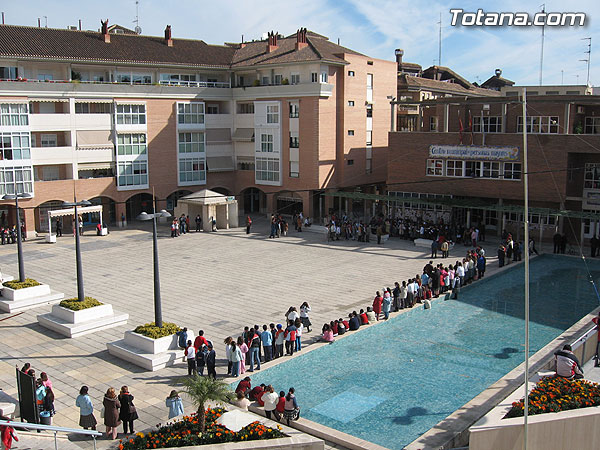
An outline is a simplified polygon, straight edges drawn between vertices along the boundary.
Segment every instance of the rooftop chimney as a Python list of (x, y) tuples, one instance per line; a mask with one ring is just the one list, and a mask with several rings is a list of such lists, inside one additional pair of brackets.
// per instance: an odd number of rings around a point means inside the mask
[(83, 30), (82, 29), (82, 21), (83, 20), (79, 19), (79, 31)]
[(307, 30), (306, 28), (300, 28), (297, 32), (297, 40), (295, 46), (295, 50), (300, 50), (308, 46), (307, 40), (306, 36)]
[(239, 47), (240, 49), (245, 48), (246, 45), (244, 41), (244, 36), (242, 33), (240, 45)]
[(395, 53), (397, 65), (401, 67), (403, 55), (404, 53), (403, 49), (395, 49)]
[(108, 29), (108, 19), (105, 20), (107, 21), (102, 21), (101, 19), (101, 31), (105, 43), (110, 43), (111, 41), (110, 35)]
[(495, 70), (495, 75), (496, 77), (500, 77), (502, 73), (502, 70), (498, 68), (498, 69)]
[(268, 33), (268, 38), (267, 53), (270, 53), (274, 51), (278, 48), (278, 41), (277, 43), (278, 37), (278, 32), (274, 32), (272, 31)]
[(167, 46), (171, 47), (173, 46), (173, 42), (171, 32), (171, 26), (169, 25), (167, 25), (165, 29), (165, 41), (167, 45)]

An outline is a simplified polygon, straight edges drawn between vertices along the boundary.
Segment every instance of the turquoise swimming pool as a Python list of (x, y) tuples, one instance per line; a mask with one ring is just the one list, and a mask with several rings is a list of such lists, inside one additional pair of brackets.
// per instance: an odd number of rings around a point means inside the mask
[[(344, 432), (392, 449), (401, 449), (470, 400), (518, 365), (524, 361), (523, 265), (509, 269), (498, 275), (482, 280), (463, 290), (459, 300), (435, 301), (431, 310), (416, 309), (396, 317), (383, 324), (363, 330), (339, 341), (253, 375), (252, 384), (270, 383), (279, 391), (294, 386), (303, 417)], [(598, 301), (581, 259), (544, 255), (531, 261), (530, 279), (530, 350), (532, 355), (596, 307)], [(588, 261), (595, 282), (600, 281), (600, 262)]]

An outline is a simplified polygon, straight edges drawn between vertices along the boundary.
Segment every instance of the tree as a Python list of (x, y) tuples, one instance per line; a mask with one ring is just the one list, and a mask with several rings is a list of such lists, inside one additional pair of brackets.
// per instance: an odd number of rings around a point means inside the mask
[(213, 379), (212, 377), (205, 377), (196, 375), (192, 377), (187, 377), (183, 379), (184, 390), (190, 397), (195, 406), (197, 406), (197, 412), (201, 431), (205, 432), (205, 404), (209, 401), (214, 401), (218, 403), (223, 403), (228, 401), (233, 397), (233, 393), (230, 389), (228, 384), (220, 380)]

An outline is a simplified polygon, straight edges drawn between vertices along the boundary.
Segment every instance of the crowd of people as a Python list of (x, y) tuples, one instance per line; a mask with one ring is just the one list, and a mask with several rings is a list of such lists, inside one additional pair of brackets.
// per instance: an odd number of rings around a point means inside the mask
[(278, 421), (285, 419), (288, 425), (294, 420), (298, 419), (300, 415), (300, 409), (295, 394), (295, 389), (291, 386), (286, 395), (285, 391), (276, 392), (272, 385), (261, 384), (252, 388), (250, 377), (246, 377), (238, 383), (235, 391), (237, 399), (232, 402), (234, 405), (246, 410), (252, 401), (256, 401), (258, 405), (264, 408), (265, 414), (268, 419), (273, 418)]
[[(11, 244), (15, 244), (17, 241), (18, 231), (16, 225), (11, 226), (13, 227), (8, 226), (4, 226), (0, 227), (0, 241), (1, 245)], [(22, 240), (25, 241), (25, 227), (23, 223), (21, 226), (21, 232)]]

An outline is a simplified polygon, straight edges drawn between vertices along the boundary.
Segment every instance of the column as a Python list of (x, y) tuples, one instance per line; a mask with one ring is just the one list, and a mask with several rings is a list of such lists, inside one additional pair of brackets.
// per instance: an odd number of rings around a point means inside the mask
[(269, 218), (271, 214), (275, 213), (276, 208), (275, 195), (276, 194), (271, 193), (267, 193), (265, 194), (266, 198), (266, 213)]
[[(26, 209), (23, 207), (30, 206), (21, 200), (20, 205), (19, 205), (22, 212), (22, 217), (24, 217), (24, 221), (25, 227), (26, 232), (24, 237), (27, 239), (31, 238), (35, 238), (35, 224), (36, 226), (35, 217), (35, 208), (30, 208)], [(42, 218), (42, 220), (47, 219), (48, 218)]]
[[(563, 234), (564, 228), (564, 216), (559, 216), (558, 219), (558, 230), (560, 234)], [(565, 205), (564, 202), (561, 202), (559, 206), (560, 211), (565, 209)]]
[(466, 224), (465, 226), (467, 229), (470, 228), (471, 224), (471, 210), (469, 209), (467, 209), (466, 218)]

